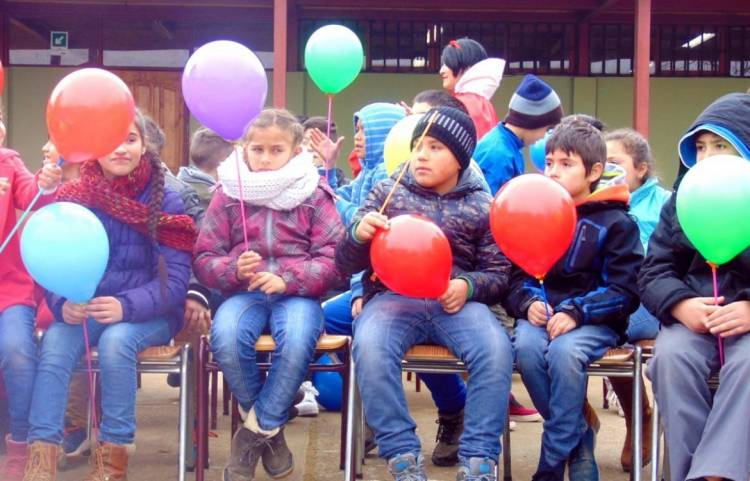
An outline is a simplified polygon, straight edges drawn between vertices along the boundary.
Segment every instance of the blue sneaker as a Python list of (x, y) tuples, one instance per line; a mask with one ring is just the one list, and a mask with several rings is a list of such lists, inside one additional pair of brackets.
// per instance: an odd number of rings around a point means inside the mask
[(62, 445), (63, 451), (66, 457), (73, 457), (86, 455), (90, 454), (90, 443), (87, 434), (87, 428), (70, 428), (65, 431)]
[(416, 455), (409, 453), (394, 456), (388, 460), (387, 468), (390, 474), (394, 477), (395, 481), (427, 481), (427, 477), (423, 465), (423, 455)]
[(488, 458), (471, 457), (473, 458), (460, 458), (460, 464), (456, 478), (456, 481), (496, 481), (496, 462)]
[(589, 427), (582, 438), (579, 444), (571, 453), (568, 464), (569, 477), (570, 481), (599, 481), (599, 472), (594, 453), (596, 435), (594, 429)]

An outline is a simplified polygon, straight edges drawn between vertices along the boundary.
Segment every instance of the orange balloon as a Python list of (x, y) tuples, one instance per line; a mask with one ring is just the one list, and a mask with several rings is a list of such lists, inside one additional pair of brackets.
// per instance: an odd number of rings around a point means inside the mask
[(53, 144), (66, 162), (78, 163), (104, 156), (111, 153), (126, 139), (135, 115), (135, 105), (133, 97), (126, 84), (113, 73), (98, 68), (87, 68), (73, 72), (62, 79), (54, 89), (48, 102), (46, 115), (48, 131)]
[(446, 292), (449, 285), (452, 268), (452, 253), (450, 244), (443, 231), (428, 218), (415, 215), (400, 215), (389, 220), (390, 228), (386, 230), (379, 230), (371, 242), (370, 253), (373, 270), (383, 284), (391, 290), (399, 294), (410, 297), (436, 299)]
[(515, 178), (506, 183), (496, 196), (490, 209), (490, 226), (494, 238), (503, 253), (513, 262), (529, 274), (542, 280), (549, 270), (566, 253), (572, 242), (577, 224), (577, 214), (573, 200), (567, 191), (557, 182), (540, 174), (526, 174)]

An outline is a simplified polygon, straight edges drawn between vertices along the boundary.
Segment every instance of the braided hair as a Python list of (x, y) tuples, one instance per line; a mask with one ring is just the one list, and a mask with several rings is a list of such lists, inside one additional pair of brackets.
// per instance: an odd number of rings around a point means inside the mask
[(147, 122), (155, 123), (152, 119), (144, 115), (140, 109), (136, 109), (136, 113), (134, 121), (146, 149), (140, 160), (150, 162), (152, 171), (150, 184), (148, 224), (148, 230), (154, 252), (158, 252), (158, 270), (162, 299), (165, 299), (167, 294), (166, 290), (167, 272), (165, 259), (159, 248), (158, 237), (158, 227), (165, 190), (165, 175), (163, 166), (158, 154), (153, 149), (155, 142), (147, 137), (149, 131)]

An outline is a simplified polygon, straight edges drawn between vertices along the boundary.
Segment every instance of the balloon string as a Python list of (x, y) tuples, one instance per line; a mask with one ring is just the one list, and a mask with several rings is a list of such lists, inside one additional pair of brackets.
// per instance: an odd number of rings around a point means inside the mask
[[(399, 185), (405, 173), (408, 169), (413, 157), (413, 153), (406, 162), (404, 162), (400, 173), (379, 210), (382, 215), (390, 201), (395, 190)], [(430, 118), (425, 129), (418, 140), (413, 150), (418, 152), (421, 147), (422, 143), (430, 128), (437, 118), (439, 112), (434, 112)]]
[[(327, 125), (327, 136), (330, 140), (331, 135), (332, 119), (332, 112), (333, 94), (328, 94), (328, 102)], [(328, 179), (329, 172), (328, 159), (324, 159), (325, 161), (325, 178)]]
[[(717, 271), (717, 265), (711, 262), (707, 262), (711, 268), (712, 272), (713, 287), (714, 301), (714, 305), (718, 306), (719, 304), (718, 286)], [(719, 335), (717, 335), (719, 353), (720, 361), (720, 366), (724, 366), (724, 359), (723, 338)]]
[[(15, 225), (0, 247), (0, 254), (3, 252), (15, 234), (23, 224), (25, 220), (33, 209), (36, 204), (45, 191), (39, 187), (39, 190), (29, 205), (24, 211), (17, 221)], [(56, 164), (58, 167), (62, 165), (63, 161), (62, 157), (60, 157)]]
[(236, 167), (237, 171), (237, 176), (239, 187), (239, 195), (241, 216), (242, 222), (242, 226), (244, 241), (244, 250), (248, 252), (249, 246), (247, 230), (247, 221), (245, 216), (245, 212), (243, 186), (240, 167), (240, 154), (235, 150)]
[(546, 289), (544, 283), (544, 277), (539, 277), (538, 280), (540, 284), (543, 302), (544, 304), (547, 321), (549, 321), (551, 317), (550, 314), (548, 304)]
[(94, 444), (98, 438), (97, 432), (98, 428), (96, 409), (96, 404), (95, 387), (92, 364), (92, 353), (89, 340), (88, 327), (88, 318), (83, 323), (82, 322), (85, 346), (85, 355), (87, 367), (89, 394), (91, 416), (92, 432), (91, 432)]

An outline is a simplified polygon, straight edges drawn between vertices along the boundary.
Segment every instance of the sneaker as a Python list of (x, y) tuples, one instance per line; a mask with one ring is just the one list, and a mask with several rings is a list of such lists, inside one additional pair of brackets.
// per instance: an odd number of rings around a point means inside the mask
[(464, 411), (462, 410), (453, 414), (440, 414), (436, 423), (439, 425), (436, 437), (437, 444), (434, 449), (431, 457), (433, 465), (440, 466), (453, 466), (459, 461), (458, 456), (460, 437), (463, 431), (464, 421)]
[(568, 463), (568, 475), (570, 481), (599, 481), (599, 471), (594, 454), (596, 433), (593, 428), (589, 427), (585, 433), (579, 444), (571, 453)]
[(528, 408), (520, 404), (514, 403), (510, 403), (509, 408), (509, 415), (511, 421), (522, 422), (540, 422), (542, 418), (538, 411), (532, 408)]
[(284, 433), (284, 428), (282, 427), (277, 434), (270, 438), (266, 443), (262, 456), (262, 463), (265, 470), (269, 476), (275, 479), (283, 478), (291, 473), (294, 468), (293, 456), (285, 440)]
[(67, 457), (88, 456), (90, 453), (90, 443), (88, 437), (86, 428), (76, 427), (65, 429), (62, 447), (64, 455)]
[(316, 417), (319, 413), (319, 407), (315, 397), (320, 394), (310, 381), (305, 381), (302, 385), (300, 389), (304, 393), (302, 401), (297, 402), (295, 406), (298, 411), (298, 415), (304, 417)]
[(483, 458), (474, 457), (470, 458), (462, 458), (460, 466), (456, 477), (456, 481), (496, 481), (496, 463), (492, 460), (488, 458)]
[(515, 431), (517, 427), (517, 423), (514, 421), (510, 420), (509, 423), (509, 431)]
[(288, 417), (287, 422), (297, 417), (300, 413), (296, 405), (300, 403), (305, 397), (305, 392), (302, 386), (301, 386), (296, 393), (291, 406), (288, 411)]
[(395, 481), (427, 481), (427, 477), (424, 468), (422, 455), (415, 456), (410, 453), (395, 456), (388, 460), (387, 466), (389, 473), (393, 476)]

